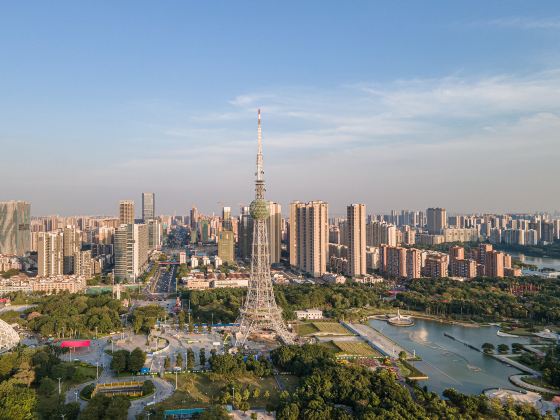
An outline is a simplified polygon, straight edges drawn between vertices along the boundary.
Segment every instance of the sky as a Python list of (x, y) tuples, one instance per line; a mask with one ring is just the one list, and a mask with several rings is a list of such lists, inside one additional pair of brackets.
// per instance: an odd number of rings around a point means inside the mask
[(286, 212), (289, 201), (327, 200), (331, 215), (343, 214), (349, 203), (366, 203), (368, 214), (440, 206), (452, 212), (507, 212), (552, 211), (560, 209), (560, 3), (556, 1), (310, 1), (98, 1), (0, 2), (0, 200), (20, 199), (32, 202), (32, 215), (117, 214), (118, 199), (135, 199), (139, 216), (142, 190), (156, 192), (157, 214), (185, 214), (194, 205), (205, 213), (218, 212), (222, 206), (248, 205), (254, 196), (257, 108), (262, 109), (264, 159), (267, 198), (282, 203)]

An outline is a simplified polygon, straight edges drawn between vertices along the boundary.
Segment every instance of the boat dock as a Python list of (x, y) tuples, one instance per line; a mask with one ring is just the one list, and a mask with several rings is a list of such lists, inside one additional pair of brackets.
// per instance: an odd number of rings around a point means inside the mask
[(407, 354), (407, 359), (413, 359), (414, 357), (412, 353), (387, 337), (372, 327), (366, 325), (343, 322), (343, 325), (366, 341), (370, 345), (384, 355), (390, 357), (397, 358), (400, 352), (403, 351)]

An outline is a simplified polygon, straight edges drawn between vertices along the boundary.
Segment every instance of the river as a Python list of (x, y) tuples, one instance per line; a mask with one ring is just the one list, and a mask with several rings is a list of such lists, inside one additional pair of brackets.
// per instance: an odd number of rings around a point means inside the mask
[(498, 328), (494, 326), (478, 328), (447, 324), (427, 320), (415, 319), (415, 325), (410, 327), (396, 327), (379, 320), (370, 320), (369, 324), (411, 352), (415, 351), (423, 360), (414, 363), (417, 368), (429, 376), (429, 380), (420, 382), (426, 384), (430, 390), (441, 394), (447, 388), (454, 388), (462, 393), (471, 394), (478, 394), (488, 388), (500, 387), (514, 389), (519, 389), (509, 382), (508, 377), (513, 374), (521, 373), (517, 369), (506, 365), (491, 357), (470, 348), (443, 335), (446, 333), (480, 348), (483, 343), (488, 342), (496, 346), (503, 343), (510, 345), (515, 342), (524, 343), (529, 343), (529, 339), (524, 337), (515, 338), (501, 337), (496, 335)]
[(548, 257), (534, 257), (525, 255), (517, 252), (513, 252), (505, 251), (513, 257), (518, 259), (522, 262), (527, 264), (531, 264), (536, 266), (540, 269), (545, 268), (551, 268), (557, 271), (560, 271), (560, 259)]

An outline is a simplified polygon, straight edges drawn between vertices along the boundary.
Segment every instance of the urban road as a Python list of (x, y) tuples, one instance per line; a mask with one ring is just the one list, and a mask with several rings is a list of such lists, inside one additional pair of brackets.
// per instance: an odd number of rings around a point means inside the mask
[[(104, 351), (108, 347), (110, 336), (96, 340), (92, 340), (92, 344), (90, 350), (85, 354), (74, 354), (72, 358), (95, 365), (98, 364), (100, 373), (98, 379), (69, 388), (66, 394), (66, 403), (77, 401), (80, 405), (82, 411), (88, 403), (79, 398), (79, 394), (84, 387), (92, 383), (97, 383), (120, 382), (134, 380), (142, 380), (142, 377), (135, 376), (127, 377), (116, 377), (110, 368), (111, 356)], [(147, 404), (151, 402), (158, 403), (170, 397), (174, 391), (174, 386), (168, 382), (155, 376), (145, 378), (153, 381), (155, 388), (155, 392), (151, 395), (136, 400), (132, 400), (128, 413), (128, 420), (134, 419), (143, 411)]]

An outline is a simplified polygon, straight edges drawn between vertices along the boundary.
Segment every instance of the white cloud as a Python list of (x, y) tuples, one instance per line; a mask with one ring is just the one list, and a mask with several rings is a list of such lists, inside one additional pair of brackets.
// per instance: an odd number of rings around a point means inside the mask
[(525, 29), (542, 29), (546, 30), (551, 29), (555, 30), (560, 29), (560, 17), (541, 18), (541, 19), (536, 18), (522, 17), (508, 17), (504, 18), (494, 19), (487, 22), (487, 24), (494, 26), (503, 27), (509, 27)]

